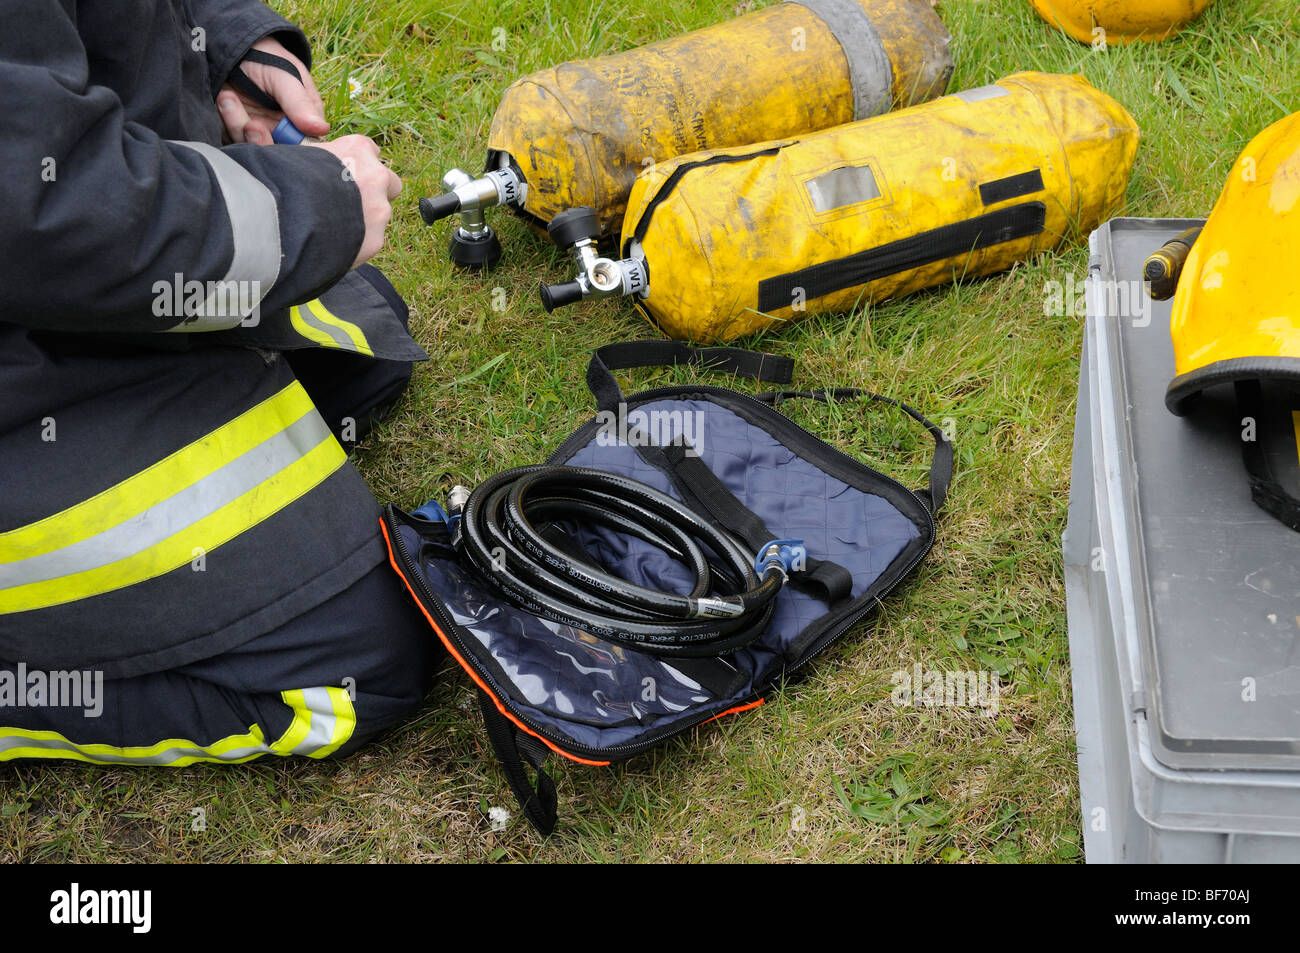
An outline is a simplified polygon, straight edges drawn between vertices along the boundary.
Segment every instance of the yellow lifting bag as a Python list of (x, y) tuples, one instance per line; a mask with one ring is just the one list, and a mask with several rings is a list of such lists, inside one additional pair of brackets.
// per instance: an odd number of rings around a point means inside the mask
[(524, 185), (502, 199), (537, 225), (546, 225), (560, 212), (581, 205), (596, 209), (603, 235), (617, 236), (633, 181), (648, 165), (697, 151), (795, 136), (887, 112), (894, 106), (923, 102), (945, 92), (952, 69), (948, 33), (927, 0), (802, 0), (784, 3), (672, 39), (622, 53), (566, 63), (521, 78), (506, 90), (490, 128), (488, 169), (512, 169)]
[(1088, 233), (1122, 206), (1139, 138), (1138, 126), (1122, 106), (1077, 76), (1019, 72), (992, 85), (944, 97), (923, 105), (786, 142), (699, 153), (657, 165), (639, 177), (630, 195), (622, 236), (623, 263), (602, 259), (560, 304), (612, 287), (620, 267), (635, 278), (623, 282), (647, 317), (671, 337), (706, 342), (730, 340), (813, 311), (841, 311), (961, 278), (997, 272), (1039, 251), (1057, 247), (1071, 234)]

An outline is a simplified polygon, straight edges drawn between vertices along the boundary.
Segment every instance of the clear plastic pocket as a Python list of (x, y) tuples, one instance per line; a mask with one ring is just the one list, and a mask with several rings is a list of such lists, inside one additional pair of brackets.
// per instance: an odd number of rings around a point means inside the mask
[(729, 683), (747, 682), (738, 657), (730, 661), (722, 659), (669, 661), (601, 640), (583, 631), (534, 616), (501, 600), (450, 557), (445, 547), (421, 542), (415, 530), (402, 526), (403, 537), (429, 590), (439, 599), (448, 616), (475, 644), (467, 646), (481, 663), (489, 659), (508, 683), (505, 687), (516, 702), (561, 721), (602, 728), (632, 724), (644, 726), (721, 700), (717, 692)]

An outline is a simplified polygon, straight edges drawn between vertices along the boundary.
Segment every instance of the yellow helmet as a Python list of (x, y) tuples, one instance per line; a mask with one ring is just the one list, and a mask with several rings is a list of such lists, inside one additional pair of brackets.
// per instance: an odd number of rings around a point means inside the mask
[(1174, 414), (1185, 415), (1204, 387), (1221, 383), (1270, 380), (1300, 383), (1300, 113), (1295, 113), (1268, 127), (1249, 144), (1236, 163), (1207, 222), (1188, 253), (1175, 292), (1171, 321), (1176, 376), (1167, 389), (1166, 404)]
[[(1124, 45), (1138, 40), (1154, 42), (1168, 38), (1204, 12), (1212, 0), (1030, 0), (1031, 5), (1042, 18), (1081, 42), (1092, 43), (1100, 36), (1109, 44)], [(1099, 28), (1103, 33), (1094, 33)]]

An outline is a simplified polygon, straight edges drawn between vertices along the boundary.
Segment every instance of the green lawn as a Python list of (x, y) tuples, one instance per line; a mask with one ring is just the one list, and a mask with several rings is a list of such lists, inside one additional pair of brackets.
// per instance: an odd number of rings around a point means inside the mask
[[(435, 687), (421, 716), (346, 762), (135, 770), (23, 765), (0, 768), (0, 860), (595, 860), (1078, 861), (1082, 855), (1061, 563), (1082, 317), (1045, 315), (1045, 283), (1085, 277), (1083, 241), (998, 276), (844, 315), (818, 317), (744, 343), (798, 358), (798, 386), (859, 385), (908, 401), (955, 432), (959, 469), (935, 550), (909, 586), (759, 711), (713, 724), (613, 770), (557, 765), (562, 829), (545, 842), (523, 822), (490, 751), (467, 677), (449, 670)], [(654, 333), (625, 304), (589, 303), (548, 317), (537, 302), (536, 283), (569, 278), (569, 264), (552, 247), (501, 213), (493, 216), (507, 250), (502, 267), (486, 278), (452, 274), (444, 254), (450, 223), (425, 229), (414, 208), (452, 164), (477, 171), (497, 97), (515, 77), (562, 60), (625, 49), (729, 17), (767, 2), (556, 0), (296, 0), (279, 4), (314, 39), (317, 77), (336, 131), (375, 135), (406, 184), (380, 264), (412, 304), (415, 335), (433, 355), (392, 420), (357, 455), (378, 498), (410, 506), (510, 466), (540, 461), (593, 410), (582, 377), (592, 346)], [(1265, 125), (1300, 107), (1300, 6), (1292, 0), (1222, 0), (1169, 43), (1094, 51), (1046, 27), (1023, 0), (942, 0), (938, 10), (954, 36), (954, 89), (982, 85), (1021, 68), (1081, 73), (1132, 111), (1144, 134), (1129, 192), (1129, 215), (1206, 215), (1239, 150)], [(919, 486), (926, 462), (922, 437), (886, 412), (798, 410), (829, 439)], [(999, 714), (892, 706), (890, 674), (917, 661), (929, 669), (995, 669), (1005, 683)], [(686, 370), (634, 373), (630, 387), (690, 380)], [(513, 811), (508, 829), (493, 833), (486, 812), (494, 805)], [(206, 831), (191, 829), (195, 808), (206, 810)]]

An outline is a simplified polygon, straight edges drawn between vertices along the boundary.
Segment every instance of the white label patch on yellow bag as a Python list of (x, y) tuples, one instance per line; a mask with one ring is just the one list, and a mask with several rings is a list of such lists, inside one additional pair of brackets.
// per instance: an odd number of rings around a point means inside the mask
[(872, 169), (868, 166), (846, 166), (824, 173), (808, 181), (806, 187), (815, 210), (820, 213), (873, 200), (882, 197)]

